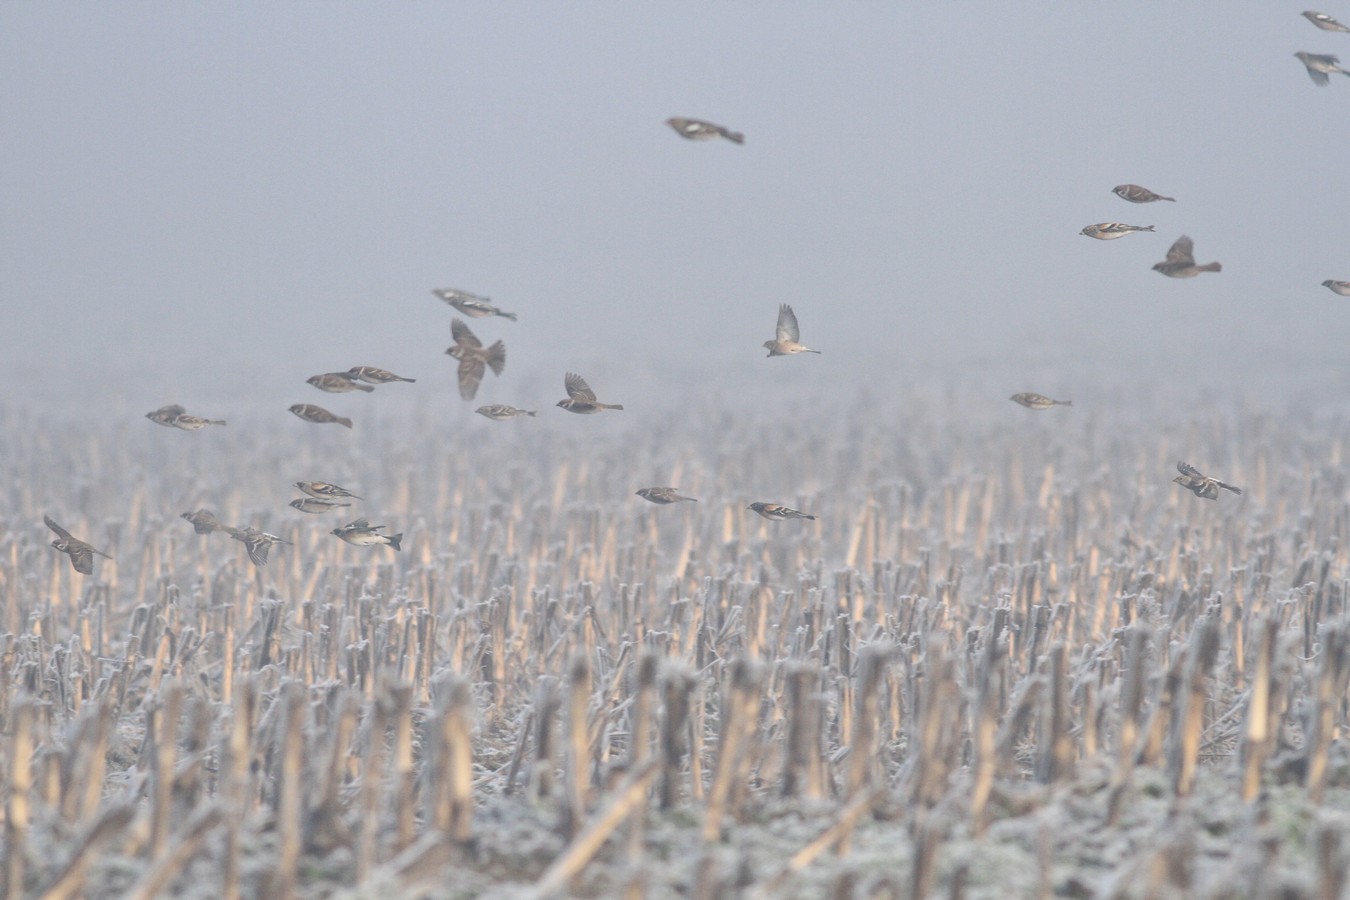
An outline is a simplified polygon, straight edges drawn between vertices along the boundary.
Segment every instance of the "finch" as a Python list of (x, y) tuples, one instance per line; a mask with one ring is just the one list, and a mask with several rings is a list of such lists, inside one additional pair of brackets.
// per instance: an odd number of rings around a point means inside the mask
[(568, 371), (565, 375), (565, 390), (569, 395), (567, 399), (558, 401), (556, 405), (570, 412), (581, 414), (594, 414), (604, 410), (623, 410), (623, 406), (619, 404), (607, 404), (598, 402), (595, 393), (581, 376)]

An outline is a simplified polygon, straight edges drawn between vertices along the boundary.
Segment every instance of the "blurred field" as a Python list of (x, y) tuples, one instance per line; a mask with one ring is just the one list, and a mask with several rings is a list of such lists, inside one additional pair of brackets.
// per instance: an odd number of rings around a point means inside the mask
[[(7, 897), (330, 897), (612, 896), (691, 897), (1340, 897), (1347, 888), (1350, 764), (1346, 750), (1350, 419), (1227, 402), (1181, 409), (1157, 391), (1033, 413), (1003, 400), (1020, 382), (991, 400), (938, 390), (788, 405), (698, 402), (664, 417), (637, 411), (581, 419), (543, 405), (538, 419), (495, 423), (428, 400), (366, 409), (353, 430), (306, 425), (284, 413), (200, 433), (7, 409), (0, 414), (0, 763)], [(177, 514), (198, 508), (292, 539), (259, 571), (227, 535), (198, 536)], [(347, 511), (312, 517), (287, 508), (298, 479), (335, 481), (367, 499)], [(84, 579), (47, 545), (44, 512), (112, 557)], [(403, 551), (348, 546), (327, 532), (360, 514), (405, 534)], [(1171, 483), (1179, 458), (1247, 490), (1202, 501)], [(766, 522), (744, 508), (752, 499), (784, 503), (819, 515), (817, 522)], [(645, 485), (674, 485), (701, 502), (658, 508), (633, 495)]]

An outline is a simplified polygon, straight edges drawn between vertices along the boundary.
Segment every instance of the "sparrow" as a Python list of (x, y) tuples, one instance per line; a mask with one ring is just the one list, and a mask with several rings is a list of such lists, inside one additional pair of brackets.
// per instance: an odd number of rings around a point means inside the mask
[(489, 302), (489, 298), (476, 295), (465, 291), (454, 289), (434, 289), (432, 293), (465, 315), (474, 318), (498, 316), (514, 321), (518, 320), (516, 314), (504, 311)]
[(794, 312), (788, 304), (782, 304), (779, 309), (776, 327), (776, 335), (775, 339), (764, 342), (763, 346), (769, 350), (768, 357), (790, 355), (804, 352), (818, 353), (822, 352), (805, 347), (798, 342), (800, 336), (798, 322)]
[(146, 417), (157, 424), (167, 427), (173, 427), (174, 421), (177, 417), (185, 414), (186, 410), (183, 406), (176, 404), (172, 404), (157, 409), (146, 414)]
[(1123, 199), (1133, 203), (1147, 203), (1161, 200), (1175, 202), (1174, 198), (1161, 195), (1135, 184), (1121, 184), (1112, 189), (1114, 193)]
[(1314, 54), (1300, 51), (1293, 54), (1303, 62), (1312, 81), (1319, 86), (1326, 86), (1329, 82), (1329, 74), (1334, 73), (1350, 75), (1350, 71), (1342, 69), (1338, 66), (1338, 57), (1328, 54)]
[(453, 319), (451, 325), (452, 333), (455, 343), (444, 352), (459, 361), (458, 372), (459, 393), (464, 400), (473, 400), (488, 367), (499, 377), (505, 367), (506, 351), (503, 342), (499, 340), (485, 350), (481, 342), (461, 319)]
[(225, 420), (212, 420), (184, 413), (178, 415), (169, 423), (174, 427), (184, 430), (197, 430), (209, 425), (226, 426)]
[(208, 534), (225, 528), (209, 510), (204, 508), (191, 512), (184, 512), (179, 515), (191, 524), (197, 534)]
[(44, 514), (44, 521), (47, 526), (58, 535), (58, 539), (52, 541), (50, 545), (58, 551), (67, 554), (75, 571), (84, 575), (91, 575), (93, 571), (93, 556), (96, 554), (105, 558), (112, 559), (109, 555), (94, 548), (89, 544), (75, 538), (48, 516)]
[(738, 144), (744, 144), (744, 135), (716, 124), (696, 119), (680, 117), (671, 117), (665, 122), (684, 138), (695, 141), (710, 140), (720, 136)]
[(1197, 266), (1193, 254), (1193, 241), (1183, 234), (1168, 250), (1165, 261), (1155, 264), (1152, 269), (1172, 278), (1187, 278), (1194, 277), (1202, 272), (1221, 272), (1221, 263), (1215, 262)]
[(296, 481), (294, 486), (309, 496), (320, 499), (327, 499), (350, 498), (360, 500), (362, 498), (339, 486), (321, 481)]
[(816, 516), (778, 504), (762, 502), (753, 502), (746, 508), (754, 511), (764, 518), (774, 520), (797, 519), (804, 519), (815, 520)]
[(698, 502), (696, 498), (682, 496), (677, 493), (677, 489), (669, 487), (650, 487), (637, 490), (635, 494), (653, 503), (664, 505), (684, 501)]
[(354, 391), (373, 392), (375, 387), (356, 380), (354, 376), (346, 372), (339, 373), (327, 373), (313, 376), (307, 379), (308, 383), (323, 391), (333, 393), (341, 393)]
[(569, 396), (568, 399), (558, 401), (556, 405), (570, 412), (581, 414), (593, 414), (605, 410), (624, 410), (623, 406), (619, 404), (606, 404), (598, 402), (595, 394), (584, 379), (575, 373), (567, 372), (565, 376), (565, 389)]
[(1327, 280), (1321, 283), (1335, 293), (1342, 296), (1350, 296), (1350, 282), (1345, 281)]
[(1216, 500), (1218, 496), (1218, 490), (1222, 488), (1239, 495), (1243, 493), (1242, 489), (1207, 476), (1202, 475), (1197, 469), (1185, 462), (1177, 462), (1177, 469), (1181, 474), (1172, 480), (1189, 490), (1198, 497), (1206, 499)]
[(1329, 16), (1325, 14), (1313, 11), (1305, 11), (1300, 14), (1306, 18), (1314, 25), (1320, 29), (1327, 31), (1338, 32), (1350, 32), (1350, 29)]
[(347, 378), (373, 385), (384, 384), (394, 382), (401, 382), (414, 383), (416, 379), (402, 377), (384, 369), (371, 366), (354, 366), (345, 373)]
[(336, 416), (324, 408), (308, 403), (290, 405), (289, 410), (297, 416), (308, 422), (319, 424), (336, 423), (352, 429), (352, 422), (350, 418)]
[(521, 416), (536, 417), (536, 412), (516, 408), (512, 406), (503, 404), (491, 404), (478, 407), (475, 412), (488, 418), (499, 421)]
[(362, 518), (333, 529), (330, 533), (353, 545), (364, 546), (383, 544), (389, 544), (396, 552), (401, 549), (400, 544), (403, 534), (386, 535), (377, 533), (388, 526), (381, 525), (371, 526), (366, 519)]
[(1085, 226), (1079, 233), (1100, 240), (1112, 240), (1134, 232), (1151, 232), (1155, 230), (1154, 226), (1136, 226), (1118, 223), (1101, 223)]
[(352, 503), (334, 500), (311, 497), (293, 499), (289, 505), (299, 511), (312, 514), (319, 514), (343, 507), (350, 507)]
[(1055, 400), (1037, 393), (1024, 392), (1012, 395), (1009, 399), (1029, 409), (1046, 409), (1056, 405), (1072, 406), (1072, 400)]
[(251, 527), (237, 528), (227, 526), (223, 529), (229, 533), (231, 537), (244, 543), (248, 557), (257, 568), (266, 566), (271, 545), (275, 543), (293, 544), (277, 536)]

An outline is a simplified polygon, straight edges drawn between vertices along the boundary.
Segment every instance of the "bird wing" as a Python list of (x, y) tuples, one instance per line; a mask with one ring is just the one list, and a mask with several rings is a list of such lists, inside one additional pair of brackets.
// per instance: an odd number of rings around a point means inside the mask
[(66, 540), (73, 540), (72, 535), (60, 526), (53, 520), (48, 515), (44, 515), (44, 521), (47, 526), (60, 537)]
[(1170, 263), (1177, 263), (1194, 264), (1193, 247), (1193, 241), (1187, 236), (1183, 235), (1174, 242), (1167, 252), (1166, 261)]
[(73, 568), (78, 572), (85, 575), (90, 575), (93, 571), (93, 550), (89, 545), (76, 541), (71, 541), (67, 549)]
[(481, 341), (477, 338), (463, 321), (458, 319), (453, 319), (451, 324), (452, 334), (455, 341), (468, 347), (479, 348), (482, 346)]
[(256, 566), (262, 567), (267, 565), (271, 542), (264, 536), (252, 536), (244, 541), (248, 557)]
[(485, 373), (485, 362), (480, 358), (467, 356), (460, 360), (458, 371), (458, 379), (459, 393), (464, 400), (473, 400)]
[(1315, 68), (1306, 61), (1305, 62), (1306, 71), (1313, 83), (1319, 86), (1327, 86), (1330, 80), (1328, 74)]
[(776, 331), (776, 339), (780, 342), (788, 341), (797, 342), (800, 336), (798, 322), (794, 312), (788, 304), (782, 304), (779, 308)]
[(565, 374), (565, 388), (570, 398), (576, 400), (590, 402), (597, 402), (597, 396), (582, 377), (571, 372)]
[(1186, 462), (1178, 461), (1177, 468), (1182, 475), (1199, 478), (1205, 477), (1194, 467)]

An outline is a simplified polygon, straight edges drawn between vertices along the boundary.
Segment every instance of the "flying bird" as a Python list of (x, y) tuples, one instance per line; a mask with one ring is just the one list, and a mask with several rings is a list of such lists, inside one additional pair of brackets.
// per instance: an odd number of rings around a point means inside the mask
[(816, 516), (788, 507), (773, 503), (759, 502), (753, 502), (746, 508), (754, 511), (764, 518), (773, 520), (802, 519), (816, 520)]
[(364, 499), (346, 489), (333, 484), (320, 481), (296, 481), (294, 486), (309, 496), (320, 499), (335, 499), (350, 498), (359, 500)]
[(474, 318), (497, 316), (517, 321), (517, 314), (503, 311), (491, 303), (487, 297), (482, 297), (465, 291), (454, 289), (434, 289), (432, 293), (465, 315)]
[(1113, 193), (1125, 200), (1134, 203), (1145, 203), (1159, 201), (1170, 201), (1175, 202), (1175, 198), (1161, 195), (1139, 185), (1133, 184), (1121, 184), (1112, 189)]
[(665, 122), (684, 138), (695, 141), (710, 140), (720, 136), (738, 144), (744, 144), (744, 135), (713, 123), (697, 119), (681, 117), (671, 117)]
[(1350, 29), (1333, 18), (1323, 13), (1312, 11), (1305, 11), (1300, 14), (1308, 19), (1312, 24), (1322, 30), (1334, 32), (1350, 32)]
[(289, 545), (293, 543), (277, 536), (251, 527), (237, 528), (226, 526), (225, 529), (231, 537), (242, 542), (245, 546), (248, 557), (256, 567), (263, 567), (267, 565), (271, 544), (280, 543)]
[(352, 429), (352, 422), (350, 418), (337, 416), (323, 408), (312, 404), (303, 403), (293, 405), (288, 408), (291, 412), (305, 421), (317, 424), (323, 424), (336, 423)]
[(683, 501), (698, 502), (696, 498), (681, 496), (674, 487), (648, 487), (636, 491), (636, 495), (656, 504), (665, 505)]
[(791, 307), (787, 304), (781, 304), (778, 313), (775, 339), (764, 342), (763, 346), (769, 350), (767, 357), (790, 355), (806, 352), (819, 354), (821, 351), (811, 349), (799, 343), (800, 334), (797, 317)]
[(579, 375), (569, 372), (565, 376), (565, 390), (569, 395), (567, 399), (558, 401), (556, 405), (570, 412), (581, 414), (593, 414), (605, 410), (624, 410), (623, 406), (619, 404), (607, 404), (598, 402), (595, 394), (584, 379)]
[(1155, 230), (1154, 226), (1136, 226), (1119, 223), (1101, 223), (1085, 226), (1079, 233), (1100, 240), (1110, 240), (1122, 237), (1128, 234), (1138, 232), (1151, 232)]
[(1242, 489), (1202, 474), (1197, 469), (1185, 462), (1177, 462), (1177, 468), (1180, 474), (1172, 480), (1201, 498), (1217, 500), (1219, 488), (1224, 489), (1239, 495), (1243, 493)]
[(400, 544), (403, 534), (386, 535), (379, 532), (388, 526), (382, 525), (371, 526), (366, 519), (362, 518), (333, 529), (330, 533), (337, 536), (345, 542), (359, 546), (367, 546), (385, 544), (392, 546), (395, 551), (401, 550)]
[(452, 333), (455, 343), (444, 352), (459, 361), (458, 372), (459, 393), (464, 400), (473, 400), (488, 367), (498, 376), (502, 373), (506, 360), (506, 352), (504, 344), (500, 339), (484, 350), (482, 343), (462, 320), (454, 319), (451, 324)]
[(180, 416), (186, 414), (186, 410), (183, 406), (176, 404), (161, 407), (146, 414), (146, 417), (157, 424), (167, 427), (173, 427), (175, 419)]
[(506, 404), (490, 404), (478, 407), (475, 412), (490, 419), (500, 421), (522, 416), (536, 417), (536, 412), (517, 408)]
[(224, 526), (220, 523), (213, 513), (203, 508), (192, 512), (181, 513), (180, 517), (186, 520), (193, 526), (196, 533), (200, 535), (207, 534), (220, 530), (225, 530)]
[(319, 514), (331, 511), (337, 508), (350, 507), (351, 503), (338, 500), (325, 499), (312, 497), (305, 497), (292, 500), (289, 505), (302, 513)]
[(91, 575), (93, 571), (93, 556), (96, 554), (105, 558), (112, 559), (109, 555), (92, 547), (90, 544), (75, 538), (48, 516), (44, 514), (44, 523), (59, 537), (49, 545), (60, 552), (67, 554), (74, 570), (83, 575)]
[(208, 419), (185, 413), (176, 416), (169, 424), (176, 428), (193, 431), (198, 430), (208, 425), (225, 426), (226, 420), (216, 420)]
[(346, 372), (336, 372), (317, 375), (307, 378), (307, 383), (323, 391), (331, 393), (342, 393), (354, 391), (373, 392), (375, 388), (369, 384), (365, 384), (356, 380), (354, 376)]
[(1340, 296), (1350, 296), (1350, 282), (1345, 281), (1327, 280), (1321, 284)]
[(1193, 241), (1183, 234), (1169, 249), (1165, 260), (1154, 265), (1152, 269), (1172, 278), (1191, 278), (1202, 272), (1221, 272), (1221, 266), (1217, 261), (1202, 265), (1196, 265), (1193, 253)]
[(1041, 394), (1030, 392), (1023, 392), (1012, 395), (1009, 399), (1029, 409), (1046, 409), (1056, 405), (1072, 406), (1072, 400), (1055, 400)]
[(1325, 86), (1329, 84), (1329, 75), (1335, 73), (1350, 75), (1350, 71), (1342, 69), (1338, 66), (1338, 56), (1327, 54), (1314, 54), (1300, 51), (1294, 54), (1305, 66), (1310, 79), (1318, 86)]
[(402, 377), (382, 368), (370, 366), (354, 366), (345, 373), (347, 378), (373, 385), (377, 385), (395, 382), (415, 383), (416, 379)]

